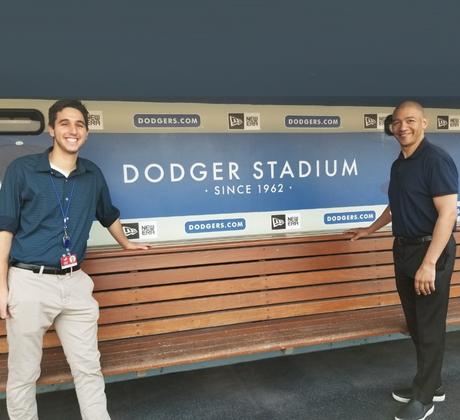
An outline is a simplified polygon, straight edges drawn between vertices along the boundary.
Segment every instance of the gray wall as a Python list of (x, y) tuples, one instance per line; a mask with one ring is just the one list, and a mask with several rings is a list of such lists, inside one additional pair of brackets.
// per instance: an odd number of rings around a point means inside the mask
[(419, 98), (428, 106), (460, 106), (460, 87), (459, 80), (460, 2), (456, 0), (389, 0), (385, 1), (361, 0), (187, 0), (79, 1), (17, 1), (3, 1), (0, 10), (0, 98), (43, 98), (76, 97), (88, 99), (194, 101), (202, 102), (372, 104), (391, 105), (403, 97)]

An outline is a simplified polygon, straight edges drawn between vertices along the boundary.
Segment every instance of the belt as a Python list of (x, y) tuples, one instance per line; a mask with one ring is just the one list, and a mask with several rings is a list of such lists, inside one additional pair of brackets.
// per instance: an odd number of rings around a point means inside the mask
[(17, 262), (12, 264), (12, 266), (23, 269), (29, 270), (35, 273), (49, 274), (56, 275), (62, 275), (77, 271), (80, 269), (80, 266), (78, 265), (69, 268), (63, 269), (52, 267), (41, 265), (28, 264)]
[(421, 244), (429, 242), (433, 239), (431, 235), (426, 235), (428, 236), (414, 237), (410, 237), (396, 236), (395, 239), (399, 244), (404, 245), (410, 245)]

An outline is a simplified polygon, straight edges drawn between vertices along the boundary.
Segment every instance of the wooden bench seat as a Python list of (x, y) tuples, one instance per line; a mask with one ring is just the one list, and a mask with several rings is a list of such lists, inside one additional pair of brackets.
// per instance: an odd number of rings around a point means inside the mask
[[(159, 246), (148, 251), (90, 250), (83, 268), (92, 276), (95, 284), (94, 295), (100, 304), (99, 339), (104, 373), (108, 379), (142, 376), (152, 371), (177, 366), (184, 367), (205, 362), (227, 360), (244, 356), (289, 352), (297, 348), (324, 345), (406, 332), (406, 328), (395, 287), (392, 260), (392, 237), (387, 233), (381, 233), (352, 243), (342, 235), (279, 237), (245, 241)], [(41, 385), (68, 383), (71, 377), (55, 332), (51, 330), (45, 335)], [(460, 325), (460, 258), (456, 263), (452, 283), (448, 324), (454, 326)], [(4, 391), (6, 379), (6, 352), (5, 323), (0, 321), (0, 392)]]

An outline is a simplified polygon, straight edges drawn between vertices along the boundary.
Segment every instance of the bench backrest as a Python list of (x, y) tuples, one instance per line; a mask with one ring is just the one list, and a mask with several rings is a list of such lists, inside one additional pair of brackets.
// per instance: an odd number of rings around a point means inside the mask
[[(242, 241), (162, 246), (146, 251), (89, 250), (83, 269), (93, 278), (95, 284), (94, 295), (100, 304), (99, 339), (103, 341), (274, 319), (353, 310), (399, 304), (399, 299), (395, 290), (392, 256), (392, 236), (386, 232), (352, 242), (342, 235), (283, 237)], [(460, 297), (460, 267), (457, 262), (452, 282), (451, 297)], [(0, 353), (7, 352), (5, 321), (0, 321)], [(45, 336), (44, 347), (52, 347), (60, 345), (55, 332), (51, 330)]]

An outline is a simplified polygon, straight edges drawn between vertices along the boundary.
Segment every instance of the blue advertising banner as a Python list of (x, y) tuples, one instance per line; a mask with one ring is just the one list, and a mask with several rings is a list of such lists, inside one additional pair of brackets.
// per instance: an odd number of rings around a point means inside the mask
[(285, 133), (271, 134), (176, 134), (93, 134), (82, 155), (91, 158), (99, 164), (106, 175), (115, 201), (119, 204), (123, 215), (128, 218), (163, 217), (210, 214), (322, 208), (381, 204), (385, 203), (389, 168), (399, 150), (393, 139), (378, 133), (328, 134)]
[[(118, 135), (94, 134), (85, 149), (83, 155), (96, 161), (106, 174), (114, 199), (120, 206), (123, 215), (128, 218), (159, 217), (304, 209), (375, 205), (386, 203), (390, 165), (399, 153), (399, 147), (393, 138), (377, 133), (293, 134), (289, 133), (267, 134), (134, 134)], [(460, 143), (452, 141), (452, 137), (434, 134), (429, 137), (435, 142), (448, 150), (460, 162)]]

